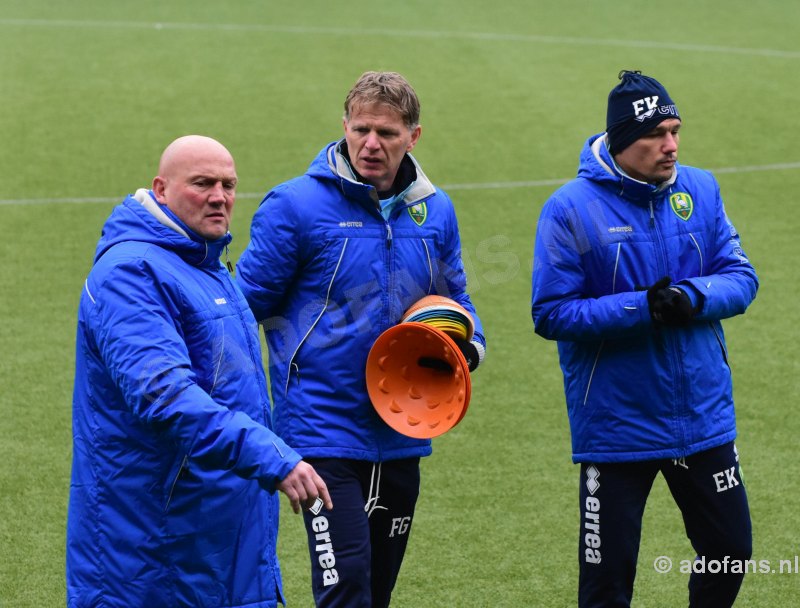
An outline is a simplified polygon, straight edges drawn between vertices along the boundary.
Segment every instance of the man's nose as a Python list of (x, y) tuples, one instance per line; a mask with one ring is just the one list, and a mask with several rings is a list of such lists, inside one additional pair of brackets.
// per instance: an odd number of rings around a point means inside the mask
[(379, 139), (376, 133), (371, 131), (368, 135), (365, 143), (366, 147), (373, 150), (380, 147)]
[(217, 181), (213, 186), (210, 193), (209, 198), (209, 202), (216, 203), (223, 203), (226, 201), (225, 190), (221, 181)]

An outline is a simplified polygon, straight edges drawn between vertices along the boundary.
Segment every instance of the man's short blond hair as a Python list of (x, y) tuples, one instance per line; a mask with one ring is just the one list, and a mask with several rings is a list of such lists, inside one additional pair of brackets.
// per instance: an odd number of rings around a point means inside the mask
[(376, 104), (384, 104), (398, 111), (407, 127), (412, 130), (419, 125), (420, 105), (419, 100), (413, 88), (403, 76), (395, 72), (386, 72), (368, 71), (361, 75), (348, 94), (344, 104), (344, 119), (349, 120), (351, 111), (358, 106)]

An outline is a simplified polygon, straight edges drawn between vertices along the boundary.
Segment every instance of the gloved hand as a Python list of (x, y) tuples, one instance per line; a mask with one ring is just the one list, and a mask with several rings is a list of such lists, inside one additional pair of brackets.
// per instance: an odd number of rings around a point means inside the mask
[(678, 287), (671, 285), (671, 277), (663, 277), (653, 285), (647, 288), (647, 297), (650, 315), (654, 322), (671, 327), (680, 327), (688, 325), (695, 313), (690, 299), (686, 292)]
[(453, 337), (453, 340), (464, 356), (468, 365), (469, 371), (472, 372), (477, 368), (480, 362), (480, 359), (477, 347), (470, 341)]
[[(478, 366), (480, 362), (480, 358), (477, 347), (470, 341), (450, 336), (463, 355), (467, 363), (470, 372), (474, 371)], [(443, 372), (452, 373), (453, 369), (446, 361), (429, 357), (421, 357), (418, 361), (418, 365), (428, 368)]]

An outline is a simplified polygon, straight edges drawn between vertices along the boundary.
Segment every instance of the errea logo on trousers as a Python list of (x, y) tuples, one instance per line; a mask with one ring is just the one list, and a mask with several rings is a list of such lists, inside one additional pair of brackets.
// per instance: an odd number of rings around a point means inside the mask
[(318, 562), (322, 570), (323, 586), (327, 587), (339, 583), (339, 578), (338, 573), (335, 567), (336, 562), (331, 535), (329, 529), (329, 523), (326, 517), (322, 516), (317, 516), (312, 521), (311, 527), (315, 533), (315, 539), (317, 543), (315, 546)]

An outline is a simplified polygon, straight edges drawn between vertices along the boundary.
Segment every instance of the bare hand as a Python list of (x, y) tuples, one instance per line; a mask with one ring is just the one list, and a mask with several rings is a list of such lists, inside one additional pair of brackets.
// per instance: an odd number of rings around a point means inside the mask
[(302, 507), (307, 509), (313, 506), (317, 499), (321, 499), (326, 509), (331, 510), (333, 506), (326, 484), (313, 468), (314, 467), (301, 460), (290, 473), (278, 484), (277, 488), (289, 498), (294, 513), (299, 513)]

